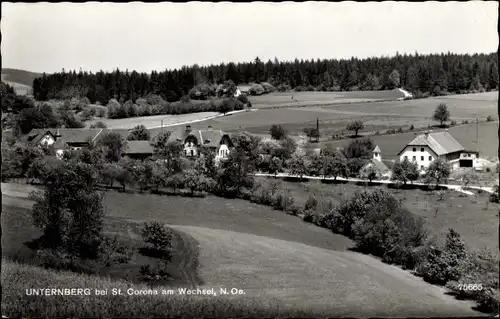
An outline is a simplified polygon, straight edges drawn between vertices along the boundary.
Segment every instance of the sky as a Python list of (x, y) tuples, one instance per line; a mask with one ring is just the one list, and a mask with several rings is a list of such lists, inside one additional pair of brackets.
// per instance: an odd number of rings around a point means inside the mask
[(498, 50), (498, 5), (497, 1), (483, 2), (383, 2), (361, 3), (351, 1), (338, 3), (313, 2), (251, 3), (205, 3), (199, 2), (150, 4), (135, 2), (121, 4), (92, 2), (82, 3), (2, 3), (1, 42), (2, 67), (22, 69), (35, 72), (60, 72), (63, 67), (67, 70), (110, 71), (117, 68), (142, 72), (178, 68), (184, 65), (200, 65), (252, 61), (258, 56), (263, 62), (276, 57), (281, 61), (290, 61), (295, 59), (391, 56), (397, 53), (438, 53), (450, 51), (456, 53), (490, 53)]

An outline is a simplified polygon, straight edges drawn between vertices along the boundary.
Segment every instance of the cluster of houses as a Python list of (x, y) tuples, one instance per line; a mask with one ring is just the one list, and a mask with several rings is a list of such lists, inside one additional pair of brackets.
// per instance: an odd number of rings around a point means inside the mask
[[(446, 130), (441, 132), (426, 132), (417, 136), (406, 145), (398, 154), (399, 161), (408, 160), (416, 163), (423, 173), (433, 161), (439, 158), (449, 163), (452, 169), (464, 168), (471, 168), (480, 169), (479, 152), (467, 150)], [(55, 149), (57, 157), (61, 157), (65, 149), (79, 149), (88, 146), (103, 134), (107, 132), (116, 132), (126, 139), (130, 131), (122, 129), (35, 129), (25, 136), (27, 142), (37, 145), (51, 146)], [(204, 130), (193, 130), (189, 124), (172, 132), (169, 138), (169, 142), (181, 142), (184, 146), (184, 155), (188, 158), (195, 158), (200, 155), (201, 148), (208, 148), (216, 154), (216, 162), (227, 159), (230, 151), (233, 146), (230, 135), (220, 130), (215, 130), (210, 126)], [(136, 159), (144, 159), (153, 155), (153, 148), (149, 141), (128, 141), (123, 155)], [(383, 161), (381, 148), (377, 145), (372, 152), (373, 156), (364, 168), (371, 166), (375, 169), (379, 176), (383, 178), (390, 178), (391, 171)]]
[[(124, 129), (58, 129), (35, 129), (25, 136), (25, 140), (32, 145), (49, 146), (54, 149), (57, 157), (61, 158), (65, 150), (75, 150), (88, 147), (98, 139), (102, 135), (109, 132), (114, 132), (120, 134), (122, 138), (126, 139), (131, 131)], [(213, 130), (211, 126), (204, 130), (193, 130), (188, 124), (185, 128), (181, 128), (172, 132), (169, 138), (168, 142), (181, 142), (184, 146), (184, 155), (189, 158), (194, 158), (198, 156), (200, 152), (200, 148), (206, 148), (212, 151), (216, 154), (215, 159), (217, 162), (228, 157), (230, 149), (233, 145), (229, 135), (220, 130)], [(122, 155), (135, 159), (143, 159), (153, 156), (154, 150), (149, 141), (127, 141), (127, 146)]]

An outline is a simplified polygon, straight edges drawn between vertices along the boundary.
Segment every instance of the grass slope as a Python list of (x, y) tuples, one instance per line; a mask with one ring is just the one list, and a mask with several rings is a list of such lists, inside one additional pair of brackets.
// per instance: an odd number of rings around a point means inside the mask
[(460, 302), (445, 294), (443, 289), (426, 284), (422, 280), (399, 268), (387, 265), (370, 257), (351, 252), (340, 252), (282, 240), (242, 233), (189, 226), (171, 226), (176, 229), (184, 231), (200, 242), (200, 275), (205, 281), (204, 287), (232, 287), (244, 290), (245, 294), (242, 298), (275, 298), (281, 300), (287, 306), (310, 310), (320, 310), (334, 316), (437, 316), (474, 314), (469, 303)]
[(1, 71), (1, 80), (6, 83), (13, 87), (17, 94), (22, 95), (26, 95), (31, 91), (33, 80), (42, 75), (39, 73), (31, 72), (23, 70), (4, 68)]

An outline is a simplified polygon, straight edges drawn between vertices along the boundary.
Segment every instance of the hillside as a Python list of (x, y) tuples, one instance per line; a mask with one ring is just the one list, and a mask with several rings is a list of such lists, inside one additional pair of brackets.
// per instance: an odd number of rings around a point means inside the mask
[(21, 85), (23, 85), (31, 87), (34, 79), (42, 75), (43, 74), (28, 71), (24, 70), (5, 68), (2, 68), (1, 75), (2, 81), (17, 83)]
[(26, 95), (32, 91), (32, 86), (33, 80), (42, 75), (39, 73), (31, 72), (23, 70), (4, 68), (1, 72), (1, 80), (6, 83), (12, 86), (17, 94), (22, 95)]

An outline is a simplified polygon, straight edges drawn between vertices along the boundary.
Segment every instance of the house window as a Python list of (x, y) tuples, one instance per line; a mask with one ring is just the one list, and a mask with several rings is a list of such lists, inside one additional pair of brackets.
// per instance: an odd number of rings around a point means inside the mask
[(424, 148), (421, 148), (421, 152), (424, 152)]
[(416, 148), (413, 148), (413, 152), (416, 152)]
[(194, 150), (191, 150), (190, 152), (191, 156), (194, 156)]
[(420, 169), (423, 170), (424, 168), (423, 164), (422, 166), (421, 164)]
[(405, 156), (405, 160), (408, 160), (408, 156)]
[(432, 161), (432, 156), (429, 156), (429, 161)]
[(421, 161), (424, 161), (424, 156), (421, 156)]
[(416, 161), (416, 156), (413, 156), (413, 161)]

